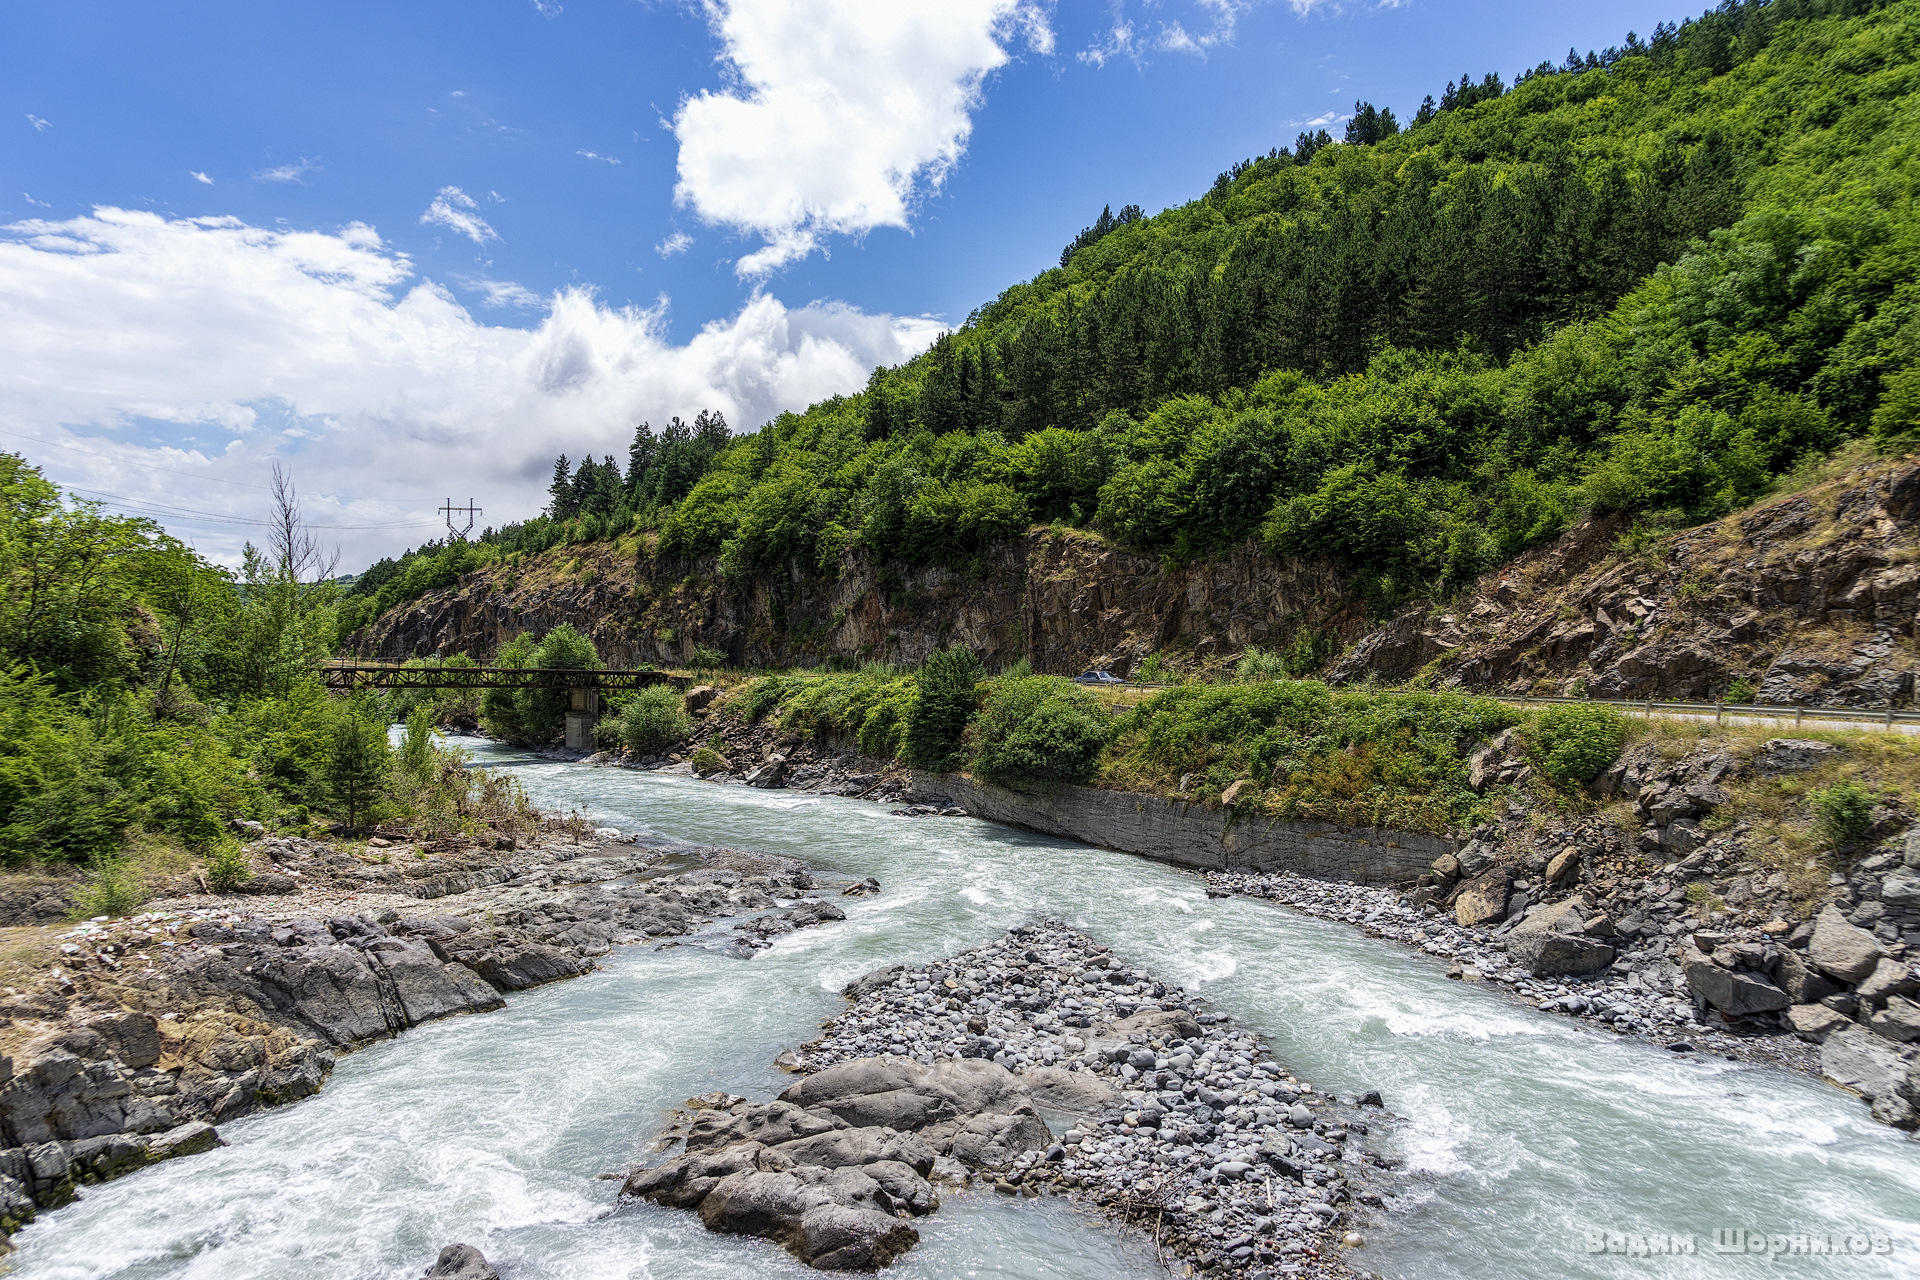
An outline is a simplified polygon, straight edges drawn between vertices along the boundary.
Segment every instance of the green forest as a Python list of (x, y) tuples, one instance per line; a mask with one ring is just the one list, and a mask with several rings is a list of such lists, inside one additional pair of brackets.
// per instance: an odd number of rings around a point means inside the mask
[(538, 821), (512, 782), (471, 772), (433, 740), (431, 714), (415, 714), (397, 747), (389, 746), (388, 725), (410, 706), (329, 694), (318, 671), (341, 643), (341, 595), (328, 558), (301, 522), (296, 493), (283, 473), (275, 472), (274, 515), (264, 547), (248, 547), (239, 573), (211, 564), (148, 520), (110, 514), (95, 503), (71, 499), (15, 454), (0, 453), (0, 866), (78, 866), (91, 872), (80, 910), (122, 913), (143, 898), (149, 878), (197, 874), (214, 889), (235, 888), (254, 873), (237, 841), (240, 823), (259, 822), (294, 834), (403, 818), (431, 836), (497, 830), (511, 837)]
[(569, 542), (642, 534), (650, 554), (717, 559), (735, 579), (790, 566), (831, 577), (849, 548), (908, 563), (978, 564), (985, 549), (1040, 522), (1078, 526), (1178, 562), (1255, 539), (1273, 554), (1335, 562), (1374, 608), (1454, 588), (1598, 508), (1668, 526), (1715, 517), (1766, 492), (1801, 465), (1859, 437), (1901, 451), (1920, 433), (1920, 223), (1912, 215), (1920, 122), (1920, 0), (1732, 0), (1703, 16), (1517, 76), (1463, 76), (1406, 116), (1361, 101), (1342, 140), (1319, 132), (1229, 167), (1202, 197), (1152, 216), (1110, 208), (1065, 246), (1059, 266), (1006, 290), (912, 362), (874, 371), (866, 387), (733, 437), (717, 415), (637, 431), (627, 459), (559, 459), (546, 516), (375, 565), (342, 605), (349, 628), (479, 566)]

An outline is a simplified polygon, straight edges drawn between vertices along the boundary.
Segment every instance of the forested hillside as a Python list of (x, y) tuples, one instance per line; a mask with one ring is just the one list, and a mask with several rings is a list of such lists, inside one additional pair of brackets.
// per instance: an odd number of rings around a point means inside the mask
[(1559, 532), (1583, 509), (1620, 510), (1666, 526), (1713, 517), (1760, 496), (1795, 467), (1861, 435), (1900, 451), (1920, 432), (1914, 137), (1920, 136), (1920, 0), (1733, 0), (1702, 17), (1525, 74), (1509, 88), (1495, 74), (1453, 82), (1399, 125), (1392, 111), (1361, 102), (1344, 141), (1314, 135), (1229, 168), (1203, 197), (1151, 217), (1106, 214), (1069, 243), (1060, 266), (1007, 290), (913, 362), (875, 371), (866, 388), (728, 439), (715, 419), (638, 430), (629, 458), (559, 466), (548, 516), (461, 544), (428, 547), (365, 574), (346, 606), (353, 624), (484, 564), (568, 542), (647, 532), (649, 554), (717, 556), (730, 579), (797, 571), (832, 576), (849, 547), (909, 564), (967, 565), (1035, 521), (1087, 527), (1127, 547), (1186, 561), (1255, 538), (1272, 554), (1333, 562), (1374, 609), (1455, 586)]

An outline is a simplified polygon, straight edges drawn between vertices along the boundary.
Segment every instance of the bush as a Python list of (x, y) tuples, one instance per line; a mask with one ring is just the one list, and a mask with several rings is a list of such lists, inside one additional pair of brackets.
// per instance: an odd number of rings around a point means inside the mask
[(970, 731), (974, 774), (983, 780), (1025, 791), (1048, 789), (1066, 783), (1080, 783), (1091, 779), (1110, 732), (1108, 716), (1090, 691), (1062, 677), (1034, 676), (993, 682), (984, 708)]
[(852, 739), (862, 754), (888, 760), (904, 753), (908, 722), (917, 696), (914, 679), (876, 664), (860, 671), (789, 681), (781, 702), (780, 727), (818, 739)]
[(107, 856), (96, 859), (91, 877), (77, 894), (75, 915), (84, 918), (101, 915), (124, 916), (132, 913), (147, 897), (146, 887), (136, 872), (119, 856)]
[(1618, 757), (1626, 739), (1626, 720), (1611, 707), (1589, 704), (1552, 707), (1540, 714), (1528, 736), (1529, 753), (1539, 770), (1558, 786), (1570, 788), (1587, 784)]
[(1825, 789), (1812, 792), (1810, 799), (1816, 829), (1827, 842), (1835, 848), (1861, 842), (1872, 822), (1871, 813), (1877, 799), (1872, 792), (1849, 780), (1842, 780)]
[(697, 669), (715, 671), (725, 666), (727, 656), (718, 649), (704, 645), (697, 645), (692, 652), (691, 665)]
[(218, 847), (208, 856), (206, 864), (206, 879), (209, 889), (216, 894), (230, 893), (253, 877), (251, 862), (238, 845), (228, 842)]
[(1488, 804), (1468, 787), (1463, 748), (1515, 722), (1515, 713), (1493, 701), (1454, 694), (1333, 692), (1320, 682), (1273, 680), (1242, 684), (1185, 686), (1161, 692), (1119, 717), (1102, 772), (1102, 785), (1143, 792), (1168, 792), (1187, 776), (1190, 794), (1222, 791), (1237, 778), (1248, 778), (1269, 788), (1261, 806), (1271, 816), (1420, 831), (1454, 831), (1484, 818)]
[(781, 676), (769, 675), (754, 681), (741, 696), (740, 706), (749, 723), (756, 723), (777, 709), (784, 697), (790, 692), (793, 682)]
[[(567, 689), (488, 689), (482, 695), (479, 718), (490, 734), (516, 744), (531, 745), (552, 742), (559, 734), (570, 699)], [(522, 633), (500, 649), (495, 660), (500, 666), (571, 670), (594, 670), (601, 665), (592, 641), (568, 624), (560, 624), (536, 642), (530, 634)]]
[(964, 757), (963, 734), (978, 705), (976, 687), (985, 674), (982, 664), (970, 650), (953, 647), (932, 652), (920, 669), (916, 682), (918, 695), (907, 715), (906, 750), (909, 761), (921, 769), (945, 772), (957, 766)]
[(691, 723), (680, 695), (668, 685), (653, 685), (638, 690), (619, 712), (618, 735), (633, 752), (644, 755), (657, 754), (686, 737)]
[(721, 753), (707, 746), (701, 746), (694, 751), (689, 760), (695, 773), (702, 776), (728, 769), (730, 764)]

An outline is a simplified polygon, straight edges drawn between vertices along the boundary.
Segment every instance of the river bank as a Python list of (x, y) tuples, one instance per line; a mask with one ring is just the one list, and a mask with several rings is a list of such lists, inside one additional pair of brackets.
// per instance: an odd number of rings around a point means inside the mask
[[(1022, 793), (957, 775), (916, 774), (892, 784), (915, 817), (964, 813), (1205, 871), (1216, 890), (1274, 898), (1459, 961), (1456, 975), (1470, 982), (1488, 978), (1545, 1011), (1592, 1021), (1667, 1045), (1804, 1071), (1862, 1096), (1876, 1120), (1913, 1133), (1920, 1125), (1920, 826), (1903, 802), (1884, 796), (1855, 840), (1823, 856), (1764, 816), (1782, 794), (1797, 795), (1856, 766), (1845, 734), (1791, 740), (1744, 734), (1635, 741), (1594, 781), (1590, 800), (1557, 809), (1527, 803), (1511, 790), (1497, 819), (1452, 839), (1323, 823), (1278, 822), (1188, 800), (1075, 787)], [(845, 794), (849, 778), (869, 786), (885, 765), (799, 735), (721, 715), (709, 717), (693, 738), (725, 741), (733, 753), (714, 781)], [(1469, 764), (1473, 787), (1491, 794), (1525, 781), (1532, 768), (1510, 730), (1476, 749)], [(650, 767), (691, 771), (686, 763), (657, 762)]]
[(725, 918), (746, 917), (713, 943), (748, 956), (782, 933), (845, 917), (833, 899), (844, 886), (822, 887), (793, 859), (558, 825), (562, 829), (527, 847), (451, 842), (440, 848), (379, 839), (362, 846), (287, 836), (259, 839), (247, 852), (266, 866), (245, 896), (200, 894), (157, 900), (134, 917), (95, 919), (54, 935), (58, 957), (33, 987), (9, 989), (0, 1013), (0, 1138), (0, 1222), (10, 1234), (42, 1211), (71, 1203), (80, 1189), (219, 1144), (217, 1125), (318, 1093), (341, 1055), (442, 1017), (501, 1009), (505, 994), (588, 973), (614, 947), (651, 941), (668, 946)]
[[(1353, 1262), (1377, 1273), (1454, 1280), (1626, 1276), (1629, 1260), (1586, 1253), (1584, 1230), (1597, 1226), (1688, 1231), (1704, 1242), (1718, 1223), (1844, 1224), (1920, 1249), (1904, 1206), (1920, 1193), (1920, 1170), (1907, 1145), (1823, 1086), (1703, 1055), (1678, 1056), (1516, 1005), (1349, 927), (1239, 896), (1212, 899), (1192, 873), (966, 819), (904, 819), (870, 804), (776, 789), (705, 786), (682, 776), (545, 761), (474, 743), (483, 765), (513, 769), (544, 809), (580, 810), (590, 824), (760, 850), (888, 885), (882, 896), (843, 899), (846, 923), (782, 935), (748, 961), (709, 945), (611, 952), (593, 973), (517, 996), (484, 1019), (446, 1018), (346, 1056), (321, 1094), (222, 1127), (232, 1146), (89, 1190), (85, 1200), (26, 1229), (16, 1263), (22, 1280), (186, 1277), (212, 1265), (229, 1274), (417, 1274), (447, 1240), (471, 1241), (507, 1276), (612, 1273), (644, 1256), (655, 1273), (805, 1275), (775, 1248), (709, 1234), (691, 1214), (639, 1204), (611, 1213), (618, 1182), (597, 1182), (595, 1171), (631, 1168), (670, 1110), (703, 1093), (766, 1098), (788, 1086), (770, 1063), (807, 1049), (795, 1029), (848, 1011), (840, 990), (861, 975), (898, 963), (923, 970), (1037, 918), (1062, 917), (1168, 987), (1202, 994), (1317, 1092), (1379, 1090), (1402, 1119), (1371, 1135), (1401, 1166), (1383, 1174), (1393, 1211), (1372, 1222)], [(1138, 1235), (1091, 1227), (1066, 1196), (1007, 1196), (977, 1183), (942, 1190), (942, 1211), (917, 1223), (923, 1240), (891, 1267), (904, 1280), (981, 1272), (1107, 1280), (1163, 1274)], [(1899, 1269), (1868, 1257), (1859, 1274), (1892, 1277)], [(1728, 1276), (1767, 1271), (1718, 1258)]]

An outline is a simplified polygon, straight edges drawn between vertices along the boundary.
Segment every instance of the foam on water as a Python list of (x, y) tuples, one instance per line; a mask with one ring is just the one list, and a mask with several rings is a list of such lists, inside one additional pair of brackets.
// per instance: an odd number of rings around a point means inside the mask
[[(721, 787), (684, 778), (536, 762), (481, 745), (482, 758), (518, 771), (539, 803), (630, 830), (787, 854), (884, 884), (880, 898), (841, 900), (849, 920), (787, 936), (750, 961), (700, 947), (617, 952), (597, 974), (512, 997), (502, 1012), (434, 1024), (344, 1059), (320, 1097), (225, 1127), (233, 1146), (105, 1185), (19, 1234), (18, 1274), (28, 1278), (394, 1277), (419, 1271), (443, 1242), (464, 1238), (523, 1275), (583, 1279), (811, 1275), (768, 1244), (710, 1236), (692, 1215), (643, 1206), (614, 1209), (615, 1183), (593, 1178), (636, 1161), (673, 1103), (711, 1088), (764, 1097), (786, 1083), (768, 1064), (843, 1005), (836, 993), (849, 978), (885, 963), (926, 960), (984, 942), (1032, 915), (1059, 915), (1162, 977), (1194, 987), (1272, 1040), (1277, 1054), (1322, 1089), (1380, 1089), (1404, 1120), (1389, 1140), (1404, 1162), (1393, 1212), (1378, 1219), (1356, 1263), (1389, 1276), (1501, 1280), (1540, 1277), (1910, 1276), (1920, 1270), (1920, 1145), (1870, 1122), (1859, 1103), (1811, 1080), (1737, 1064), (1692, 1061), (1512, 1003), (1484, 985), (1447, 981), (1441, 962), (1263, 902), (1207, 899), (1198, 878), (1157, 864), (964, 819), (902, 820), (864, 802)], [(951, 1195), (894, 1275), (1098, 1278), (1163, 1275), (1143, 1245), (1062, 1203)], [(1839, 1260), (1715, 1255), (1710, 1237), (1717, 1229), (1883, 1232), (1897, 1241), (1893, 1255)], [(1654, 1260), (1585, 1252), (1586, 1229), (1696, 1235), (1700, 1254)]]

